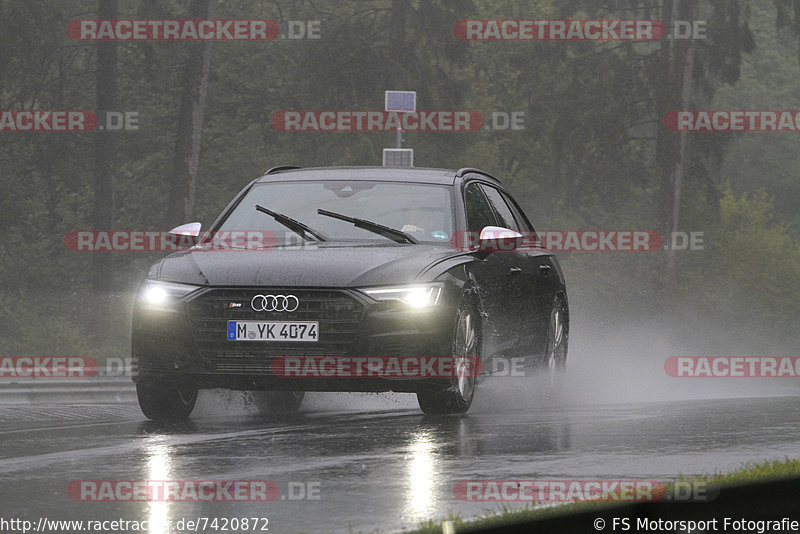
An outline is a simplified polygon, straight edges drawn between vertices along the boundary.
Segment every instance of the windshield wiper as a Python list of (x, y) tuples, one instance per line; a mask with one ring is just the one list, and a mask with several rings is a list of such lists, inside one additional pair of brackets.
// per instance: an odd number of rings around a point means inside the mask
[(279, 223), (285, 226), (299, 235), (304, 239), (308, 239), (308, 234), (318, 241), (327, 241), (327, 238), (322, 234), (303, 223), (292, 218), (284, 214), (273, 211), (256, 204), (255, 208), (259, 211), (271, 216)]
[(408, 243), (415, 244), (419, 242), (416, 239), (407, 233), (375, 222), (348, 216), (322, 209), (317, 209), (318, 214), (338, 219), (352, 223), (357, 227), (380, 235), (399, 243)]

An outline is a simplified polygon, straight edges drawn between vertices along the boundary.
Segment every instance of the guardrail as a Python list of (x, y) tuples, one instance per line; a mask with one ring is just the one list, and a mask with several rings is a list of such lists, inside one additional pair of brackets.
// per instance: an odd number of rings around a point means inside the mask
[(136, 400), (135, 387), (129, 377), (108, 378), (98, 377), (78, 380), (56, 379), (0, 380), (0, 404), (24, 404), (68, 401), (73, 402), (130, 402)]

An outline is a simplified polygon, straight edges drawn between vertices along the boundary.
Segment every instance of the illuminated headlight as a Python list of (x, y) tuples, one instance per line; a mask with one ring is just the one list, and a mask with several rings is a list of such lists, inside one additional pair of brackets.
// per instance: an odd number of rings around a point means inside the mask
[(421, 309), (433, 307), (440, 303), (442, 291), (442, 283), (435, 283), (433, 284), (427, 284), (387, 287), (363, 289), (361, 290), (374, 299), (380, 301), (397, 301), (402, 302), (414, 309)]
[(174, 304), (182, 297), (198, 288), (194, 286), (168, 282), (163, 282), (152, 280), (145, 280), (140, 287), (136, 303), (145, 308), (171, 311), (175, 311)]

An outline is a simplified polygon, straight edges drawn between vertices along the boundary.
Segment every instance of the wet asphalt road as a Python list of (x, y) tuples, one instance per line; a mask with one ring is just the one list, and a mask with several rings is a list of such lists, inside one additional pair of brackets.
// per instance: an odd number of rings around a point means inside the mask
[[(466, 417), (427, 417), (419, 412), (411, 395), (309, 394), (304, 412), (290, 419), (253, 415), (236, 395), (204, 392), (193, 419), (183, 424), (157, 424), (144, 420), (135, 404), (75, 404), (0, 406), (0, 516), (21, 518), (149, 520), (154, 532), (167, 522), (200, 517), (268, 517), (270, 532), (392, 532), (414, 527), (427, 518), (445, 519), (451, 512), (466, 517), (500, 509), (498, 503), (462, 502), (453, 495), (454, 483), (468, 479), (669, 479), (677, 475), (731, 470), (748, 461), (796, 456), (800, 448), (799, 396), (621, 403), (575, 402), (537, 406), (494, 405), (491, 400), (501, 393), (489, 391)], [(67, 495), (67, 486), (74, 480), (168, 480), (201, 479), (271, 480), (278, 484), (281, 496), (270, 503), (76, 502)], [(314, 494), (312, 500), (298, 498), (301, 488)]]

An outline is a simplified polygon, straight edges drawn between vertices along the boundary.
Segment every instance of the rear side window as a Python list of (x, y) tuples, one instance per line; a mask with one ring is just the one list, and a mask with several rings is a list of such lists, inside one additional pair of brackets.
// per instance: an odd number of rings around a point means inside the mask
[(481, 184), (481, 188), (485, 194), (489, 203), (497, 218), (499, 226), (517, 231), (521, 228), (516, 221), (511, 210), (499, 190), (493, 187)]
[(466, 185), (465, 192), (465, 207), (467, 219), (468, 230), (478, 232), (487, 226), (493, 226), (497, 224), (493, 212), (489, 203), (478, 184), (475, 183)]
[(505, 201), (512, 213), (514, 218), (518, 225), (521, 230), (519, 231), (528, 231), (533, 232), (533, 228), (524, 215), (516, 203), (510, 196), (505, 193), (501, 192), (502, 195)]

